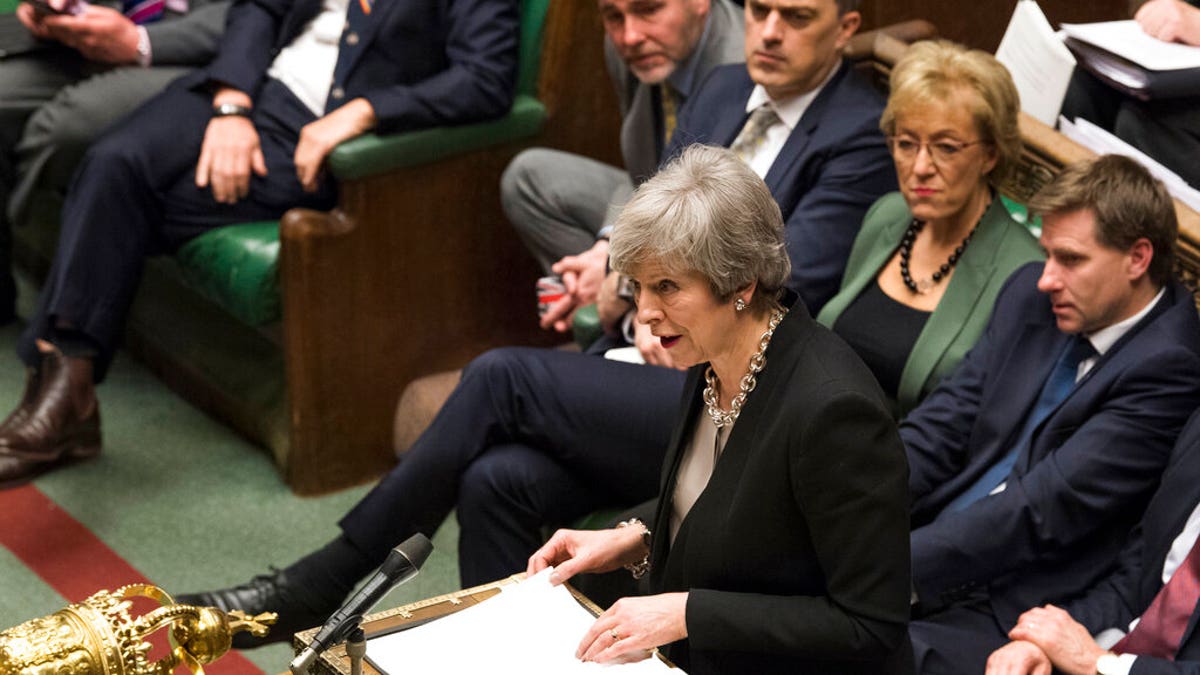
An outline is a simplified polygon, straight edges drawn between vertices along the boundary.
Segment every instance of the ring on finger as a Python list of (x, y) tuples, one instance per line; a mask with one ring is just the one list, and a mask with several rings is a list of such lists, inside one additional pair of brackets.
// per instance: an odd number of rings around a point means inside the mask
[(614, 642), (620, 640), (619, 634), (618, 633), (615, 628), (611, 629), (609, 633), (612, 638)]

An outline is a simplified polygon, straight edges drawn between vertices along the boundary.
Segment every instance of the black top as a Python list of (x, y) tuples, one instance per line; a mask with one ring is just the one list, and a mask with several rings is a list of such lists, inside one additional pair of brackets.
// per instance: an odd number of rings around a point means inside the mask
[(873, 373), (886, 394), (894, 400), (897, 396), (901, 376), (911, 351), (931, 313), (912, 308), (892, 298), (882, 291), (877, 279), (869, 285), (847, 307), (834, 324), (833, 331), (849, 344)]

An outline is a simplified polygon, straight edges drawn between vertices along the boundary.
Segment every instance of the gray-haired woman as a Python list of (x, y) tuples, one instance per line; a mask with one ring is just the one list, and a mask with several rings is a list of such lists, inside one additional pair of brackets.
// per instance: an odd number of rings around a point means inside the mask
[(695, 145), (640, 188), (621, 214), (612, 237), (611, 264), (634, 280), (638, 320), (649, 325), (676, 360), (690, 365), (682, 413), (666, 456), (664, 492), (644, 510), (656, 525), (654, 536), (640, 520), (604, 532), (561, 530), (528, 561), (530, 574), (556, 565), (552, 579), (560, 583), (577, 573), (606, 571), (625, 566), (637, 573), (649, 570), (650, 596), (620, 600), (597, 620), (578, 646), (581, 659), (600, 661), (637, 658), (656, 646), (669, 645), (669, 656), (691, 673), (767, 673), (778, 672), (898, 673), (912, 670), (906, 635), (910, 585), (906, 461), (886, 400), (870, 372), (844, 343), (817, 324), (783, 287), (789, 272), (780, 213), (763, 182), (726, 150)]

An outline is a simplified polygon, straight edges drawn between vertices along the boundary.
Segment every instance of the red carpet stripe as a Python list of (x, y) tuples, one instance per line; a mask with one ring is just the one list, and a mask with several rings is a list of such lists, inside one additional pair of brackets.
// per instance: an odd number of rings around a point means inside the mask
[[(128, 583), (153, 583), (99, 539), (93, 533), (31, 484), (0, 491), (0, 513), (6, 514), (0, 533), (0, 543), (69, 602), (79, 602), (101, 589), (113, 589)], [(214, 664), (205, 667), (205, 672), (217, 675), (262, 675), (262, 670), (236, 651), (231, 651)]]

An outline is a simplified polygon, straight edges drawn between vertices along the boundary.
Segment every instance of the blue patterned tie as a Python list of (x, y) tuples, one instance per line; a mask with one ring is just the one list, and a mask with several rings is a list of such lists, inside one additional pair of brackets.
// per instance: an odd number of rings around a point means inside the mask
[(1076, 334), (1068, 341), (1043, 387), (1036, 404), (1027, 418), (1017, 442), (1009, 452), (993, 465), (973, 484), (949, 503), (939, 516), (960, 511), (986, 496), (1006, 479), (1020, 454), (1031, 442), (1034, 431), (1069, 395), (1074, 388), (1079, 365), (1083, 361), (1097, 353), (1089, 340)]

